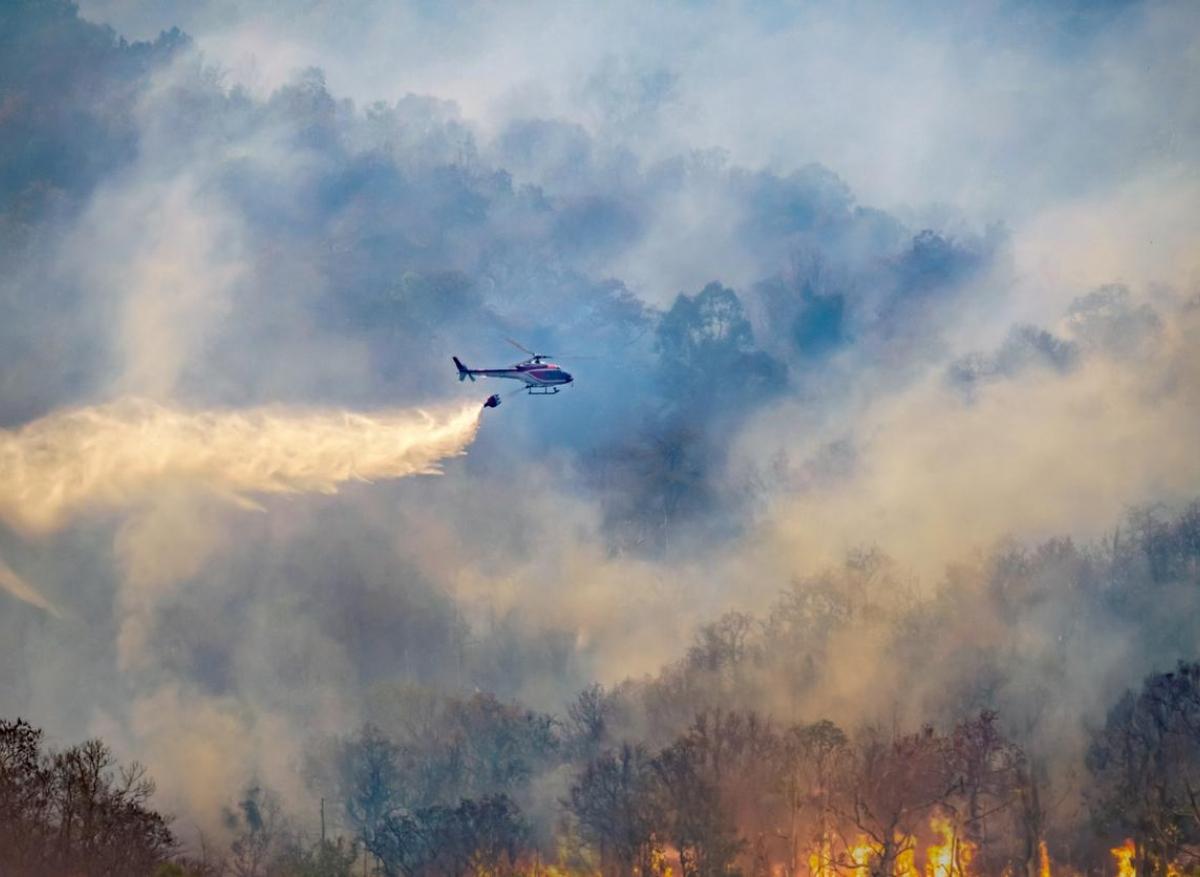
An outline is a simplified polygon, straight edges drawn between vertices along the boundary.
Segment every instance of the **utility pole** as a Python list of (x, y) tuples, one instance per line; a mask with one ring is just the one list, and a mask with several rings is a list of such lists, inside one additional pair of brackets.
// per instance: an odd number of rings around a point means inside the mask
[(323, 795), (320, 799), (320, 814), (321, 836), (321, 848), (324, 850), (326, 839), (325, 811)]

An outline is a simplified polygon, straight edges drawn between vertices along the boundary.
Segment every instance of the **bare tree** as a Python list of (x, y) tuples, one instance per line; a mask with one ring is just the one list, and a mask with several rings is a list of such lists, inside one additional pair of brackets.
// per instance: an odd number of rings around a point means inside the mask
[(51, 773), (43, 762), (40, 749), (42, 732), (21, 719), (12, 722), (0, 720), (0, 872), (33, 873), (36, 865), (44, 859), (51, 829)]
[(380, 863), (386, 877), (458, 877), (469, 874), (510, 874), (527, 843), (528, 830), (515, 804), (505, 796), (490, 796), (480, 800), (465, 799), (456, 807), (437, 805), (412, 812), (398, 811), (388, 815), (372, 838), (370, 849)]
[(566, 743), (571, 754), (585, 760), (594, 757), (608, 741), (611, 730), (610, 726), (613, 703), (601, 685), (593, 684), (580, 692), (575, 701), (568, 705), (565, 732)]
[(618, 751), (605, 753), (590, 761), (570, 789), (567, 804), (579, 825), (581, 836), (598, 851), (603, 873), (615, 877), (651, 874), (659, 848), (655, 832), (661, 821), (656, 801), (652, 763), (644, 749), (624, 744)]
[(654, 759), (653, 766), (661, 794), (664, 832), (677, 851), (683, 877), (710, 877), (727, 874), (744, 846), (731, 815), (722, 803), (719, 774), (712, 761), (713, 752), (700, 741), (688, 736), (667, 747)]
[(1088, 801), (1096, 821), (1102, 829), (1131, 837), (1135, 842), (1134, 865), (1141, 874), (1165, 874), (1170, 866), (1192, 868), (1200, 863), (1200, 663), (1180, 663), (1175, 671), (1148, 676), (1139, 693), (1128, 692), (1109, 712), (1105, 726), (1095, 734), (1086, 760), (1094, 782)]
[(278, 797), (269, 790), (255, 784), (247, 789), (235, 809), (227, 809), (225, 813), (226, 827), (235, 835), (230, 847), (231, 855), (229, 864), (235, 877), (267, 877), (272, 864), (281, 853), (286, 839), (287, 829)]
[(833, 808), (834, 785), (844, 768), (843, 761), (850, 753), (847, 737), (844, 732), (831, 722), (824, 720), (812, 724), (792, 726), (784, 734), (781, 742), (782, 758), (776, 781), (784, 799), (786, 819), (785, 837), (787, 844), (785, 868), (788, 875), (798, 875), (805, 863), (801, 844), (806, 840), (811, 848), (824, 851), (824, 842), (830, 835), (829, 816)]
[(978, 848), (977, 859), (991, 870), (1000, 871), (1005, 863), (1003, 852), (996, 849), (996, 841), (1007, 839), (988, 831), (991, 824), (1005, 817), (1005, 822), (1011, 822), (1012, 811), (1020, 802), (1023, 783), (1028, 781), (1024, 753), (1000, 732), (995, 711), (984, 710), (975, 717), (957, 723), (947, 742), (946, 751), (949, 769), (956, 782), (963, 806), (960, 820), (964, 836)]
[(843, 766), (832, 801), (832, 812), (868, 838), (874, 851), (869, 864), (872, 877), (892, 877), (898, 858), (912, 848), (913, 838), (934, 809), (947, 803), (957, 786), (957, 779), (947, 761), (947, 741), (929, 726), (914, 734), (887, 734), (870, 727), (859, 736)]
[(0, 872), (33, 876), (84, 873), (92, 877), (148, 874), (171, 856), (175, 844), (166, 818), (148, 807), (155, 787), (141, 764), (119, 765), (106, 745), (95, 739), (54, 754), (41, 752), (41, 732), (20, 719), (14, 722), (0, 721)]

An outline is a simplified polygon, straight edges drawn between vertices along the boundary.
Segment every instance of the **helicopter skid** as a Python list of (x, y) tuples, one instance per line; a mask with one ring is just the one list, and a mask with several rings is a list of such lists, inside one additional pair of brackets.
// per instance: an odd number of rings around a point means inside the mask
[(535, 387), (531, 386), (527, 388), (528, 395), (552, 395), (557, 394), (561, 389), (557, 387)]

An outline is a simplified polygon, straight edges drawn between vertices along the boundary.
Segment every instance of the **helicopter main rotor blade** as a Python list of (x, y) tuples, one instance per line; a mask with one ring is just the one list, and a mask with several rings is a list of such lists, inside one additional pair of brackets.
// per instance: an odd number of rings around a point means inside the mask
[(604, 358), (600, 356), (592, 354), (553, 354), (537, 353), (513, 339), (508, 337), (503, 338), (511, 345), (527, 354), (532, 358), (544, 360), (555, 359), (590, 360), (594, 360)]
[(518, 349), (532, 356), (536, 356), (536, 353), (513, 339), (505, 337), (506, 341)]

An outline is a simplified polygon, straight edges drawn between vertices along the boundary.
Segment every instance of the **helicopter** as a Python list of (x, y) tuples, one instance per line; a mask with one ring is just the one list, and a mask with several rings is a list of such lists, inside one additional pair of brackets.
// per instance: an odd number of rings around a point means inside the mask
[[(524, 389), (531, 395), (553, 395), (558, 393), (562, 387), (573, 382), (573, 376), (559, 366), (549, 361), (550, 355), (536, 353), (512, 339), (504, 339), (510, 344), (528, 354), (529, 358), (508, 368), (476, 369), (469, 368), (456, 356), (452, 356), (460, 381), (470, 379), (473, 383), (477, 376), (514, 379), (524, 382)], [(485, 407), (495, 407), (499, 404), (498, 400), (492, 405), (492, 397), (485, 403)]]

